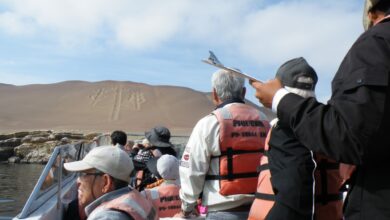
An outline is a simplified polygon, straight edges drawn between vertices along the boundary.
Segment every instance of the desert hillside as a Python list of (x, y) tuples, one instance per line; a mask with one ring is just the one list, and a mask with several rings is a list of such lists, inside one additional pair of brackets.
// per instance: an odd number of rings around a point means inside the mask
[[(158, 124), (167, 126), (176, 134), (189, 134), (195, 123), (206, 114), (212, 111), (214, 107), (209, 94), (182, 87), (166, 86), (152, 86), (140, 83), (116, 81), (88, 82), (80, 81), (68, 81), (60, 83), (17, 86), (4, 84), (0, 84), (0, 133), (5, 133), (26, 130), (47, 130), (93, 132), (109, 132), (115, 129), (120, 129), (133, 133), (143, 132)], [(272, 117), (271, 111), (261, 108), (265, 114)]]

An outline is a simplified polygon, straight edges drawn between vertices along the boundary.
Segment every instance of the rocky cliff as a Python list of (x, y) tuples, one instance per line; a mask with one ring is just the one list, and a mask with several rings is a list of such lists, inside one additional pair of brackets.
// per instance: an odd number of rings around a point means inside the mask
[(91, 133), (86, 135), (78, 133), (63, 132), (41, 131), (28, 131), (24, 132), (20, 132), (0, 135), (0, 161), (7, 161), (13, 163), (46, 163), (48, 160), (55, 146), (63, 145), (64, 144), (80, 142), (80, 141), (91, 142), (93, 138), (100, 134), (96, 133)]

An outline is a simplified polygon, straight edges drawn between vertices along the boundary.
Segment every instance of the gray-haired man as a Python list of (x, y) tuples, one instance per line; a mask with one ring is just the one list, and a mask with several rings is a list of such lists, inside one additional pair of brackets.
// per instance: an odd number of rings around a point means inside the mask
[(257, 176), (256, 167), (259, 163), (266, 135), (269, 129), (269, 124), (265, 116), (252, 106), (244, 104), (245, 89), (244, 84), (244, 79), (235, 76), (231, 73), (224, 70), (219, 70), (212, 75), (212, 96), (216, 109), (210, 114), (201, 119), (194, 128), (182, 157), (180, 169), (181, 190), (182, 208), (181, 217), (190, 215), (193, 211), (202, 192), (202, 204), (208, 207), (207, 219), (223, 218), (227, 219), (246, 219), (252, 202), (254, 198), (253, 194), (256, 190)]

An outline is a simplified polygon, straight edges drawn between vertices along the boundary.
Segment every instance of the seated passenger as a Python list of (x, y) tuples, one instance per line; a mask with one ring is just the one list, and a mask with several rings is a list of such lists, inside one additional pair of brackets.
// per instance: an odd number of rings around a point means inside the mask
[(153, 158), (148, 161), (147, 166), (151, 173), (157, 177), (157, 181), (147, 186), (145, 190), (141, 192), (147, 199), (151, 201), (157, 210), (159, 218), (172, 217), (181, 210), (181, 201), (179, 195), (180, 188), (179, 179), (179, 162), (174, 156), (170, 155), (162, 155), (159, 159)]
[(171, 135), (169, 129), (165, 127), (161, 126), (153, 127), (150, 131), (146, 132), (145, 131), (145, 136), (148, 142), (147, 143), (149, 144), (145, 145), (144, 144), (144, 148), (139, 150), (138, 154), (134, 156), (134, 160), (138, 162), (146, 164), (149, 159), (153, 157), (160, 157), (161, 155), (168, 154), (175, 156), (176, 156), (176, 152), (173, 147), (174, 146), (170, 143), (170, 139)]
[[(140, 152), (140, 150), (145, 148), (149, 146), (149, 142), (146, 138), (144, 139), (143, 139), (141, 143), (137, 142), (133, 143), (133, 146), (132, 147), (130, 156), (133, 158)], [(136, 170), (136, 165), (135, 167)], [(133, 164), (135, 165), (137, 164)]]
[(125, 146), (127, 142), (127, 134), (125, 132), (118, 130), (115, 131), (110, 134), (111, 140), (112, 145), (113, 145), (123, 150), (125, 150)]
[(143, 190), (146, 185), (151, 183), (155, 181), (156, 179), (150, 176), (150, 172), (146, 168), (146, 164), (150, 158), (156, 157), (157, 158), (163, 155), (167, 154), (171, 155), (176, 156), (176, 152), (173, 147), (174, 147), (172, 143), (170, 143), (170, 139), (171, 135), (169, 129), (162, 126), (158, 126), (145, 133), (145, 136), (149, 143), (149, 144), (142, 149), (139, 150), (137, 154), (133, 157), (133, 161), (136, 171), (137, 171), (135, 183), (132, 183), (134, 187), (141, 191)]
[(134, 141), (132, 140), (127, 140), (127, 142), (125, 146), (124, 145), (124, 149), (126, 152), (127, 153), (130, 155), (131, 155), (132, 148), (134, 144)]
[(133, 170), (133, 165), (129, 156), (122, 150), (116, 147), (110, 146), (103, 146), (92, 149), (83, 160), (74, 162), (64, 163), (65, 169), (69, 171), (78, 172), (79, 176), (77, 180), (78, 192), (78, 199), (80, 204), (85, 207), (85, 212), (88, 220), (99, 219), (158, 219), (156, 211), (151, 202), (145, 199), (137, 190), (129, 188), (128, 184), (130, 180), (130, 175)]

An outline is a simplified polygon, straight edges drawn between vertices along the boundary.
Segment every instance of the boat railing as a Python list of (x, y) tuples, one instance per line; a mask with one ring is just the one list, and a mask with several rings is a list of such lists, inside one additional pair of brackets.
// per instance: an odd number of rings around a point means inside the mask
[(63, 169), (63, 162), (69, 162), (74, 161), (82, 159), (85, 155), (93, 146), (89, 146), (92, 144), (87, 144), (80, 142), (81, 143), (63, 145), (55, 147), (53, 152), (49, 160), (43, 170), (32, 192), (26, 202), (22, 210), (17, 218), (21, 219), (29, 217), (32, 213), (38, 209), (53, 196), (57, 195), (56, 203), (56, 209), (58, 209), (58, 213), (62, 213), (62, 209), (63, 207), (61, 197), (62, 194), (61, 191), (64, 185), (68, 184), (76, 178), (75, 174), (67, 171)]
[[(80, 160), (94, 147), (111, 144), (111, 139), (109, 134), (103, 134), (93, 139), (93, 142), (80, 142), (76, 144), (68, 144), (55, 147), (49, 160), (43, 170), (34, 188), (22, 210), (14, 219), (62, 219), (64, 209), (71, 201), (77, 197), (76, 180), (77, 178), (75, 173), (69, 172), (63, 168), (63, 163)], [(189, 138), (185, 136), (171, 136), (174, 138)], [(184, 148), (181, 143), (179, 148)], [(130, 136), (136, 134), (127, 134)], [(141, 133), (139, 136), (142, 137)]]

